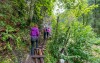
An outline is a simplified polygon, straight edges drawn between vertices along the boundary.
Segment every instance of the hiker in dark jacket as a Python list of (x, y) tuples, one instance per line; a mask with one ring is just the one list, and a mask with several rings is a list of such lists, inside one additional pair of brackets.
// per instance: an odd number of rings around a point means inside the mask
[(47, 38), (49, 38), (50, 34), (51, 31), (49, 27), (47, 29)]
[(44, 40), (46, 40), (47, 32), (47, 27), (44, 26), (43, 33), (44, 31)]

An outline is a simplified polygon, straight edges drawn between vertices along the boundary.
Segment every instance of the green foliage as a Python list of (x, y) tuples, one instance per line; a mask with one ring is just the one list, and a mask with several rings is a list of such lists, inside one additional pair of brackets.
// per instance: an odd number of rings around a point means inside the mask
[[(34, 18), (35, 20), (36, 18), (36, 22), (40, 22), (37, 24), (41, 25), (39, 24), (43, 22), (41, 22), (44, 17), (45, 14), (49, 15), (53, 14), (52, 13), (53, 4), (54, 0), (48, 1), (50, 0), (36, 0), (35, 4), (34, 2), (29, 4), (30, 0), (24, 1), (26, 0), (13, 0), (7, 1), (9, 0), (4, 0), (2, 3), (0, 0), (0, 30), (2, 27), (5, 28), (6, 31), (4, 32), (0, 32), (1, 33), (0, 36), (0, 53), (3, 53), (1, 54), (0, 54), (1, 58), (0, 59), (0, 63), (21, 63), (21, 61), (24, 56), (24, 54), (25, 54), (29, 51), (29, 47), (28, 48), (27, 44), (29, 45), (30, 41), (30, 37), (26, 35), (29, 35), (29, 30), (26, 29), (28, 21), (29, 17), (30, 19), (29, 13), (30, 15), (30, 9), (31, 5), (35, 5), (33, 6), (32, 7), (32, 11), (35, 11), (31, 13), (34, 15), (32, 15), (33, 17), (32, 16), (33, 20), (31, 21), (35, 21)], [(19, 31), (16, 29), (19, 28)], [(1, 41), (2, 39), (2, 43)], [(14, 31), (16, 32), (13, 32)], [(26, 41), (27, 39), (27, 42)], [(4, 57), (6, 58), (3, 58)]]
[(45, 62), (52, 63), (56, 63), (57, 61), (57, 59), (51, 55), (51, 51), (50, 53), (49, 47), (51, 40), (49, 43), (49, 40), (46, 46), (46, 47), (45, 56), (46, 54)]
[(25, 17), (26, 15), (27, 10), (26, 12), (27, 6), (27, 2), (26, 4), (25, 0), (12, 0), (11, 3), (12, 1), (12, 5), (14, 12), (15, 14), (15, 12), (18, 13), (19, 17)]
[[(28, 47), (26, 46), (26, 42), (25, 41), (23, 41), (23, 39), (21, 38), (21, 35), (23, 36), (24, 34), (22, 34), (23, 31), (22, 32), (20, 32), (21, 34), (18, 33), (18, 34), (15, 35), (14, 33), (11, 32), (15, 31), (16, 29), (13, 27), (9, 25), (6, 25), (6, 32), (4, 32), (2, 33), (2, 39), (1, 40), (3, 40), (3, 42), (2, 43), (4, 43), (5, 45), (3, 45), (3, 47), (0, 48), (0, 50), (1, 52), (6, 52), (5, 56), (9, 56), (4, 58), (4, 59), (3, 56), (1, 56), (2, 60), (1, 63), (7, 63), (8, 62), (8, 63), (20, 63), (23, 57), (24, 57), (24, 54), (23, 53), (26, 53), (28, 51)], [(0, 55), (3, 55), (3, 53), (1, 54)], [(27, 36), (25, 35), (25, 36)], [(25, 33), (25, 32), (24, 32)], [(19, 35), (18, 35), (19, 34)], [(11, 40), (10, 40), (11, 39)], [(27, 50), (27, 51), (26, 50)]]
[(91, 41), (96, 45), (100, 45), (100, 38), (97, 38), (93, 40)]
[(7, 45), (8, 50), (12, 51), (12, 48), (9, 42), (5, 45)]
[[(69, 62), (70, 63), (82, 63), (86, 62), (95, 63), (100, 63), (100, 56), (99, 58), (100, 52), (99, 46), (100, 44), (100, 40), (99, 38), (95, 38), (96, 35), (95, 34), (92, 30), (91, 26), (87, 25), (87, 24), (93, 23), (92, 26), (95, 22), (96, 25), (95, 30), (98, 34), (98, 36), (100, 32), (99, 31), (100, 26), (99, 22), (100, 18), (98, 18), (100, 14), (99, 13), (99, 9), (100, 7), (99, 2), (100, 4), (99, 0), (93, 0), (95, 1), (89, 0), (58, 0), (62, 7), (61, 8), (65, 7), (64, 8), (65, 12), (57, 16), (61, 17), (60, 18), (57, 27), (55, 15), (54, 17), (53, 15), (52, 22), (52, 26), (53, 30), (52, 40), (47, 42), (45, 54), (46, 55), (45, 62), (51, 63), (55, 63), (59, 60), (58, 59), (62, 58)], [(29, 35), (29, 30), (26, 29), (27, 25), (27, 24), (29, 21), (30, 17), (32, 17), (32, 21), (40, 26), (42, 22), (43, 18), (47, 17), (53, 14), (52, 13), (52, 12), (55, 0), (26, 0), (28, 1), (22, 0), (9, 0), (11, 1), (6, 0), (2, 0), (3, 2), (0, 1), (0, 30), (2, 27), (6, 28), (6, 32), (0, 32), (3, 35), (0, 35), (0, 40), (2, 40), (0, 43), (0, 63), (21, 63), (21, 61), (24, 56), (29, 50), (29, 46), (28, 46), (30, 42)], [(12, 32), (16, 30), (16, 28), (19, 28), (19, 32), (15, 34), (15, 33)], [(60, 52), (64, 47), (64, 51), (62, 55)], [(80, 22), (77, 21), (82, 21), (82, 23)], [(94, 15), (95, 17), (91, 16)], [(96, 3), (93, 2), (96, 1)], [(59, 3), (58, 6), (60, 6)], [(96, 4), (98, 5), (93, 5)], [(93, 9), (93, 13), (92, 11)], [(94, 19), (94, 23), (93, 21)], [(91, 2), (88, 2), (89, 1)], [(96, 54), (98, 55), (95, 55)]]
[(2, 40), (5, 41), (10, 38), (13, 38), (13, 33), (12, 35), (10, 34), (9, 33), (15, 30), (14, 28), (9, 25), (6, 25), (6, 32), (2, 33), (2, 36), (3, 34)]
[[(0, 18), (1, 16), (0, 21), (1, 21), (0, 24), (2, 24), (3, 27), (5, 23), (6, 26), (6, 24), (10, 24), (16, 26), (18, 22), (19, 23), (22, 25), (19, 27), (23, 28), (27, 26), (26, 23), (27, 23), (28, 15), (27, 16), (28, 9), (27, 11), (28, 6), (26, 2), (24, 0), (18, 1), (20, 0), (10, 0), (12, 1), (7, 1), (3, 3), (0, 3), (0, 7), (1, 5), (0, 10)], [(3, 21), (5, 22), (2, 22)]]
[(100, 62), (100, 58), (93, 58), (91, 62), (92, 63), (99, 63)]
[(94, 29), (94, 31), (98, 34), (96, 35), (100, 36), (100, 17), (99, 19), (100, 13), (100, 1), (98, 0), (88, 0), (88, 4), (93, 5), (94, 4), (99, 6), (92, 11), (93, 12), (91, 16), (92, 17), (91, 24)]
[(90, 43), (91, 39), (94, 39), (95, 38), (95, 34), (92, 32), (92, 28), (89, 26), (85, 26), (80, 23), (76, 22), (73, 24), (72, 25), (71, 32), (72, 36), (71, 37), (71, 41), (69, 45), (68, 46), (68, 51), (69, 55), (77, 55), (81, 57), (79, 58), (80, 60), (76, 60), (76, 62), (80, 61), (81, 60), (82, 61), (83, 60), (87, 60), (88, 62), (89, 58), (90, 56), (91, 58), (91, 41)]
[(1, 28), (2, 27), (6, 25), (4, 21), (0, 21), (1, 26), (0, 24)]
[[(47, 50), (49, 50), (45, 52), (48, 53), (46, 52), (50, 53), (46, 56), (51, 55), (51, 58), (52, 57), (56, 59), (63, 58), (68, 61), (71, 62), (69, 61), (79, 63), (81, 62), (82, 63), (85, 61), (90, 61), (89, 57), (90, 58), (92, 54), (91, 53), (91, 45), (92, 45), (90, 41), (95, 38), (95, 34), (93, 32), (91, 27), (89, 26), (85, 26), (82, 24), (76, 21), (72, 23), (71, 24), (69, 32), (67, 32), (68, 28), (67, 26), (66, 28), (65, 22), (60, 22), (58, 28), (58, 34), (57, 39), (55, 39), (53, 38), (51, 42), (50, 40)], [(64, 56), (62, 57), (60, 53), (60, 51), (63, 47), (65, 49), (64, 52)], [(49, 59), (50, 57), (50, 56), (48, 57)], [(75, 58), (76, 60), (73, 59)]]
[(35, 1), (34, 6), (34, 11), (33, 18), (33, 22), (37, 23), (37, 22), (41, 23), (41, 19), (43, 19), (43, 17), (48, 16), (52, 14), (52, 11), (54, 0), (49, 0), (51, 1), (47, 0), (37, 0), (39, 1)]
[(1, 63), (11, 63), (11, 59), (4, 59), (6, 60), (2, 60)]

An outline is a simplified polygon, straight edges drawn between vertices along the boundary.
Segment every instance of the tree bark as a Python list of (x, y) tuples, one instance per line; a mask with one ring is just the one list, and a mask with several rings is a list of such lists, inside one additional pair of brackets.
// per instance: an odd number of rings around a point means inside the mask
[(59, 15), (57, 18), (56, 30), (54, 31), (56, 31), (55, 34), (55, 40), (57, 40), (58, 32), (58, 27), (59, 19)]
[(29, 15), (28, 26), (32, 21), (34, 10), (34, 5), (36, 0), (30, 0), (29, 12)]
[[(94, 14), (94, 18), (95, 16), (94, 21), (94, 26), (92, 27), (96, 28), (96, 9), (95, 7)], [(94, 2), (95, 6), (96, 4), (96, 0)]]

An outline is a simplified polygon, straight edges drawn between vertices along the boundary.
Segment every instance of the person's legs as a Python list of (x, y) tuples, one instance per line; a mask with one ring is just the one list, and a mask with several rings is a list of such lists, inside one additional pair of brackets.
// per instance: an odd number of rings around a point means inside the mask
[(36, 39), (36, 48), (38, 48), (38, 39)]
[(49, 36), (49, 32), (47, 32), (47, 39)]
[(44, 32), (44, 40), (46, 40), (46, 32)]
[(35, 54), (34, 53), (34, 42), (31, 37), (31, 55)]

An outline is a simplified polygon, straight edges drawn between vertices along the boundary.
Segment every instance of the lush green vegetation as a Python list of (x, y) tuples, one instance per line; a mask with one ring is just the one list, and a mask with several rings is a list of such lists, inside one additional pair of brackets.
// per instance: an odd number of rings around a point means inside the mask
[[(100, 63), (100, 20), (99, 16), (100, 14), (100, 1), (98, 0), (1, 0), (0, 3), (0, 63), (19, 63), (23, 62), (26, 56), (26, 54), (30, 52), (30, 36), (29, 34), (30, 30), (30, 26), (37, 22), (38, 25), (41, 32), (42, 27), (43, 27), (42, 25), (45, 21), (46, 23), (49, 21), (52, 23), (51, 25), (52, 27), (52, 39), (47, 41), (45, 55), (46, 56), (45, 61), (47, 63), (55, 63), (60, 59), (62, 58), (63, 59), (67, 62), (72, 63), (83, 63), (87, 62), (92, 63)], [(56, 10), (54, 13), (54, 9)], [(55, 8), (58, 7), (58, 9)], [(52, 20), (50, 21), (49, 19), (50, 19)], [(63, 56), (62, 54), (63, 52)], [(64, 10), (61, 10), (62, 9)], [(45, 19), (46, 18), (48, 19)]]
[(0, 63), (19, 63), (23, 62), (26, 56), (26, 54), (28, 54), (30, 50), (30, 38), (29, 34), (30, 30), (30, 26), (31, 22), (37, 23), (40, 27), (42, 22), (44, 16), (46, 16), (43, 14), (51, 15), (52, 11), (51, 12), (53, 4), (54, 1), (52, 0), (51, 1), (47, 0), (48, 1), (44, 0), (45, 1), (41, 0), (43, 1), (39, 0), (34, 1), (32, 0), (26, 0), (28, 1), (22, 0), (2, 0), (4, 1), (0, 1)]
[[(59, 1), (58, 0), (58, 4), (59, 2), (63, 4), (65, 4), (58, 7), (60, 8), (64, 7), (65, 9), (66, 10), (62, 13), (58, 14), (57, 21), (56, 19), (54, 20), (55, 19), (52, 20), (53, 24), (52, 23), (53, 29), (53, 37), (51, 41), (48, 41), (47, 48), (46, 53), (45, 51), (47, 58), (45, 60), (46, 62), (51, 63), (56, 63), (60, 58), (65, 59), (66, 62), (73, 63), (83, 63), (87, 62), (94, 63), (98, 63), (100, 62), (100, 58), (99, 55), (100, 57), (99, 49), (100, 51), (98, 44), (99, 46), (100, 41), (99, 37), (92, 31), (95, 30), (93, 31), (97, 30), (90, 25), (94, 25), (94, 22), (93, 24), (95, 17), (91, 16), (95, 14), (92, 13), (97, 11), (93, 11), (96, 9), (94, 8), (98, 8), (98, 5), (94, 5), (93, 3), (90, 5), (89, 6), (90, 2), (88, 4), (88, 1), (84, 0), (85, 1), (81, 0), (77, 0), (77, 2), (74, 1), (76, 0), (67, 0), (61, 1), (63, 0)], [(61, 51), (63, 51), (63, 56), (61, 52)], [(97, 24), (97, 22), (95, 25), (98, 26)], [(98, 27), (96, 28), (99, 29)], [(50, 54), (47, 54), (48, 53)]]

